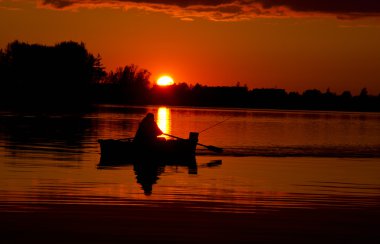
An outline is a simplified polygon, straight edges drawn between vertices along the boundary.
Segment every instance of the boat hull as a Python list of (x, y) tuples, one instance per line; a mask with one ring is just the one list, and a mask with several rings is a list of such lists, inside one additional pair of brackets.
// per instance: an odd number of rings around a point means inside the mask
[(195, 153), (197, 142), (192, 140), (187, 139), (179, 140), (157, 140), (156, 142), (149, 144), (137, 144), (132, 141), (134, 140), (122, 140), (108, 139), (106, 140), (99, 140), (100, 147), (101, 151), (101, 161), (104, 162), (108, 161), (110, 162), (121, 161), (119, 162), (142, 160), (152, 159), (160, 161), (163, 160), (180, 160), (191, 159), (195, 157)]

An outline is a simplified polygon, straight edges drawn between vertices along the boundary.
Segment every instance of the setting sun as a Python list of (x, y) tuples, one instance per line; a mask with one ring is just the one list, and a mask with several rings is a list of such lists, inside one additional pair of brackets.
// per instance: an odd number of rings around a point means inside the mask
[(174, 80), (172, 79), (173, 78), (167, 75), (165, 75), (160, 77), (159, 77), (157, 81), (157, 85), (164, 86), (172, 85), (174, 84)]

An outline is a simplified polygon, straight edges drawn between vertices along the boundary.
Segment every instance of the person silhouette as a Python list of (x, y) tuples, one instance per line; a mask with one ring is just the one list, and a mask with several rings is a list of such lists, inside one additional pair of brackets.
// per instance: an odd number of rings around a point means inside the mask
[(154, 117), (153, 113), (148, 113), (142, 120), (139, 125), (139, 127), (136, 133), (134, 138), (134, 142), (140, 144), (151, 144), (157, 141), (157, 136), (162, 135), (163, 133), (156, 123), (154, 119)]
[(165, 166), (160, 164), (156, 161), (150, 162), (152, 161), (145, 161), (141, 162), (135, 162), (133, 166), (133, 167), (135, 174), (137, 183), (141, 184), (141, 189), (144, 191), (144, 195), (148, 196), (152, 195), (153, 189), (153, 185), (157, 184), (157, 182), (160, 178), (159, 177), (164, 170)]

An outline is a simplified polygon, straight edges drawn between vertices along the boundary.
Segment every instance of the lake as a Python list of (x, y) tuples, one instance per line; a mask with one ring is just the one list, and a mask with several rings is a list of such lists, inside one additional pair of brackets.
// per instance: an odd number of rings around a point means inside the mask
[[(70, 204), (92, 206), (108, 206), (151, 207), (173, 206), (198, 211), (233, 214), (273, 213), (282, 209), (298, 209), (302, 211), (312, 209), (374, 209), (378, 210), (380, 195), (380, 113), (287, 111), (263, 110), (165, 107), (135, 107), (119, 105), (100, 105), (95, 110), (86, 113), (68, 114), (25, 113), (4, 111), (0, 113), (0, 209), (2, 213), (32, 212), (57, 205)], [(98, 166), (100, 158), (98, 139), (133, 137), (139, 122), (148, 112), (154, 113), (159, 127), (166, 133), (186, 138), (191, 131), (200, 132), (199, 143), (225, 148), (223, 154), (217, 154), (198, 145), (195, 166), (177, 165), (163, 165), (141, 173), (132, 163), (113, 167), (102, 167)]]

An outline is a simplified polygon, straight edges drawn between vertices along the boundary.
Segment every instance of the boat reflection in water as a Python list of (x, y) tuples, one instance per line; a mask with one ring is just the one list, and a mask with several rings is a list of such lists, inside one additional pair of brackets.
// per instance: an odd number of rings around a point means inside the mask
[(152, 191), (153, 185), (157, 183), (161, 174), (165, 172), (165, 166), (170, 166), (187, 167), (188, 171), (188, 174), (197, 174), (198, 170), (196, 161), (194, 156), (193, 160), (185, 161), (177, 161), (179, 162), (171, 161), (173, 162), (168, 161), (156, 162), (152, 160), (150, 161), (145, 161), (137, 162), (133, 164), (133, 168), (135, 173), (137, 183), (141, 185), (145, 195), (151, 195)]
[(196, 160), (196, 156), (190, 158), (178, 160), (155, 160), (151, 158), (149, 159), (132, 159), (128, 161), (105, 161), (101, 159), (98, 165), (98, 169), (111, 169), (116, 167), (125, 166), (132, 166), (135, 174), (137, 183), (140, 184), (145, 195), (151, 195), (153, 190), (153, 185), (160, 179), (160, 175), (165, 172), (165, 167), (168, 166), (182, 167), (186, 167), (188, 174), (194, 175), (198, 174), (198, 168), (210, 167), (214, 167), (222, 165), (222, 160), (213, 160), (207, 163), (198, 166)]
[(153, 185), (156, 184), (160, 177), (159, 177), (165, 170), (165, 166), (187, 167), (188, 174), (198, 174), (198, 168), (195, 156), (190, 158), (178, 160), (164, 160), (149, 158), (136, 158), (128, 160), (122, 161), (106, 161), (101, 159), (98, 165), (98, 169), (108, 169), (123, 166), (132, 166), (135, 174), (137, 183), (141, 185), (145, 195), (151, 195), (152, 193)]

